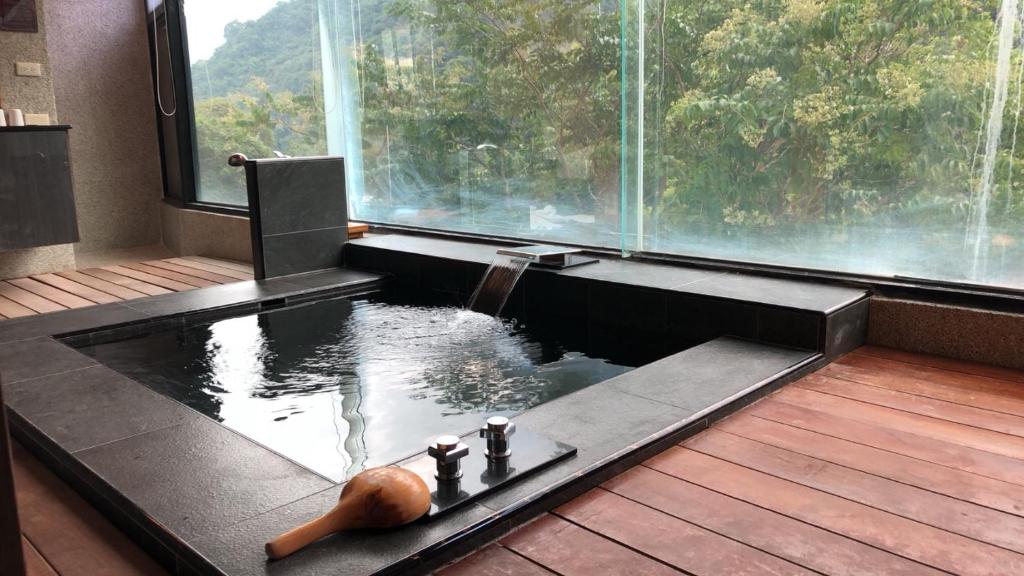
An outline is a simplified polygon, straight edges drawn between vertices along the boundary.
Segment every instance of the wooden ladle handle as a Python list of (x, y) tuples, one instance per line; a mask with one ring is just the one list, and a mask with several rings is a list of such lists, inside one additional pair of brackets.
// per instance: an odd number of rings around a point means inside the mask
[(330, 511), (322, 516), (282, 534), (265, 545), (266, 554), (273, 559), (283, 558), (327, 535), (346, 530), (362, 528), (388, 528), (407, 524), (421, 517), (430, 509), (431, 501), (429, 489), (424, 481), (415, 473), (399, 467), (373, 468), (359, 473), (348, 482), (342, 491), (338, 504)]
[(280, 535), (266, 544), (265, 549), (268, 556), (273, 559), (281, 559), (330, 534), (347, 529), (345, 511), (341, 509), (343, 504), (339, 502), (337, 506), (326, 514), (288, 531)]

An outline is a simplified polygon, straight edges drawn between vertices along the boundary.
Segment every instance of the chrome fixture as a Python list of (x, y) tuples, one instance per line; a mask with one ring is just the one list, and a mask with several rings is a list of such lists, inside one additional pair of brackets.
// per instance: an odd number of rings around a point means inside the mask
[(457, 480), (463, 476), (460, 460), (468, 454), (469, 450), (468, 446), (460, 441), (459, 437), (452, 435), (439, 436), (427, 449), (427, 454), (436, 460), (435, 478), (440, 482)]
[(486, 446), (485, 454), (488, 460), (503, 460), (508, 458), (511, 454), (509, 439), (516, 431), (515, 424), (505, 417), (499, 416), (495, 416), (487, 419), (485, 425), (481, 427), (479, 433), (480, 437), (486, 439)]
[(517, 247), (499, 248), (496, 254), (509, 256), (515, 258), (521, 258), (526, 260), (532, 265), (555, 268), (564, 268), (596, 262), (598, 259), (582, 256), (580, 249), (549, 245), (530, 245)]

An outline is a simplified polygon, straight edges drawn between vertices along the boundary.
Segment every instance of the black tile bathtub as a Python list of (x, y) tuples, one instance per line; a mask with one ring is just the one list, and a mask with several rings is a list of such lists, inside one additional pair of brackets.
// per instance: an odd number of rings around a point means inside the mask
[[(335, 452), (326, 461), (287, 453), (289, 441), (272, 447), (275, 427), (340, 408), (314, 427), (344, 445), (348, 430), (332, 431), (334, 424), (348, 423), (342, 395), (372, 389), (373, 377), (343, 382), (346, 373), (396, 375), (404, 372), (394, 361), (381, 373), (357, 363), (324, 361), (326, 351), (352, 350), (321, 337), (332, 326), (363, 322), (362, 341), (382, 326), (366, 320), (376, 304), (421, 307), (451, 323), (495, 250), (493, 245), (395, 236), (348, 243), (345, 264), (377, 273), (345, 268), (201, 290), (0, 323), (0, 374), (15, 436), (164, 564), (181, 574), (355, 574), (423, 572), (584, 491), (861, 343), (866, 320), (866, 294), (856, 289), (750, 278), (752, 289), (744, 294), (741, 276), (609, 260), (565, 272), (529, 270), (511, 297), (505, 318), (489, 325), (491, 363), (479, 383), (507, 378), (503, 368), (524, 379), (501, 386), (452, 386), (447, 376), (474, 368), (468, 359), (423, 373), (389, 389), (388, 398), (415, 396), (448, 431), (469, 432), (491, 410), (515, 415), (516, 424), (577, 447), (576, 455), (438, 519), (384, 532), (359, 532), (329, 537), (284, 560), (268, 562), (261, 546), (266, 540), (332, 507), (358, 450)], [(400, 447), (363, 460), (363, 466), (417, 456)], [(282, 394), (324, 372), (330, 377), (307, 396)], [(400, 344), (356, 350), (367, 358), (392, 359)], [(216, 370), (230, 366), (222, 375), (245, 373), (240, 389), (227, 389)], [(582, 366), (590, 377), (560, 384), (555, 380)], [(434, 429), (425, 427), (408, 443), (412, 450)], [(264, 409), (245, 408), (267, 395), (273, 397)], [(235, 358), (260, 357), (259, 363), (230, 364)], [(232, 420), (256, 412), (256, 424)], [(306, 352), (281, 357), (289, 346)]]

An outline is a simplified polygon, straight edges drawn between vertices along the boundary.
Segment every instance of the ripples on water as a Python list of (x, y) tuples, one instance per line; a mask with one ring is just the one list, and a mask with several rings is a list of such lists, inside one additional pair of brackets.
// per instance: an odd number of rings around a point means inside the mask
[(415, 306), (364, 300), (337, 299), (81, 349), (102, 362), (167, 395), (186, 404), (323, 475), (339, 480), (369, 466), (385, 464), (422, 450), (431, 437), (444, 433), (466, 433), (478, 427), (486, 415), (510, 415), (632, 369), (568, 349), (558, 340), (514, 322), (452, 307)]

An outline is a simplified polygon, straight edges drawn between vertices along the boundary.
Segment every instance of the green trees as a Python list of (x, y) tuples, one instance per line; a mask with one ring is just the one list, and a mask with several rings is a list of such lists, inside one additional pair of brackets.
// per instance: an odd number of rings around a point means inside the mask
[(702, 10), (680, 3), (668, 10), (664, 61), (666, 81), (664, 120), (653, 122), (662, 132), (662, 156), (651, 160), (664, 163), (665, 187), (655, 205), (669, 228), (699, 213), (704, 222), (740, 226), (771, 226), (778, 223), (815, 221), (840, 224), (863, 217), (887, 216), (897, 218), (920, 205), (942, 205), (939, 224), (950, 224), (973, 191), (972, 161), (986, 103), (985, 85), (992, 59), (986, 54), (993, 29), (992, 3), (952, 0), (783, 0), (771, 2), (719, 2)]

